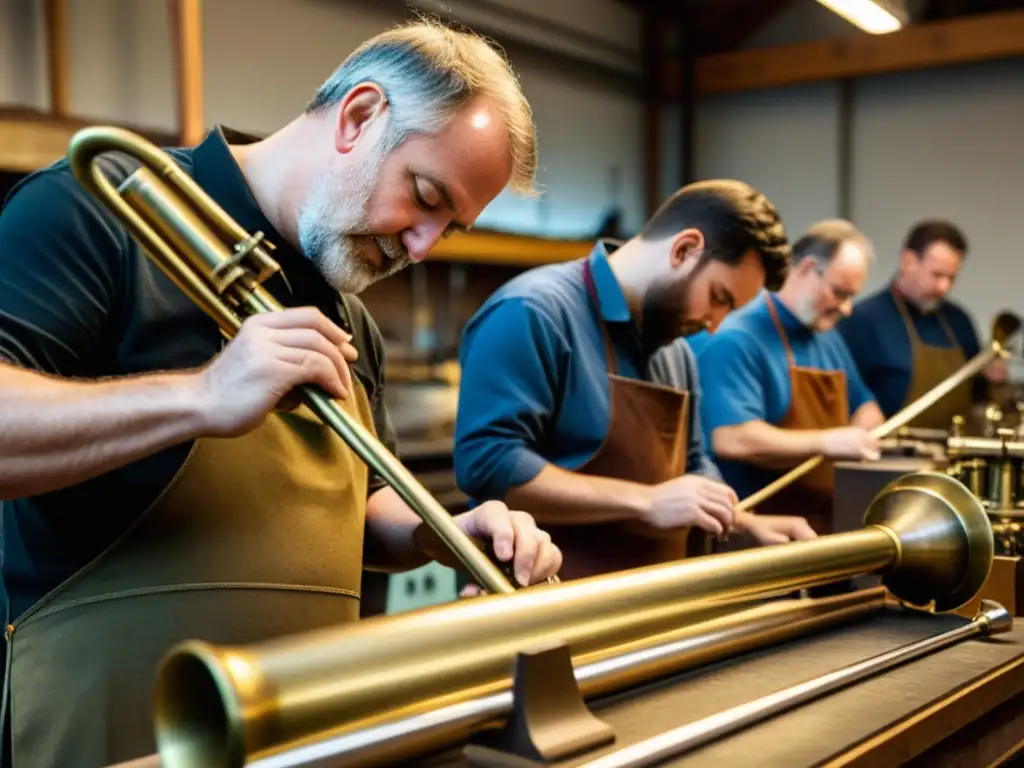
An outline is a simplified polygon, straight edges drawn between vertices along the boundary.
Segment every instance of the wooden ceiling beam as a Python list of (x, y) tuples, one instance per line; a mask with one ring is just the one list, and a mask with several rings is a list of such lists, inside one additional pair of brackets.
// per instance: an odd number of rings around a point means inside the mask
[[(739, 51), (703, 56), (698, 59), (695, 72), (696, 90), (700, 95), (770, 89), (793, 85), (984, 61), (1024, 55), (1024, 11), (1010, 11), (913, 25), (888, 35), (857, 35), (786, 46)], [(665, 98), (674, 98), (680, 82), (679, 62), (668, 62), (662, 73), (662, 93)]]
[(702, 55), (734, 50), (752, 37), (783, 11), (792, 4), (793, 0), (761, 0), (752, 3), (748, 0), (715, 0), (697, 18), (695, 25), (695, 35), (694, 39), (698, 52)]

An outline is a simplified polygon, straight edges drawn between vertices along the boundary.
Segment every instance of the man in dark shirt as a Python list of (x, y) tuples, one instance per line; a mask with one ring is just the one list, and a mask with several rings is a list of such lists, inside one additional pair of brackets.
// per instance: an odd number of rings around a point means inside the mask
[(704, 550), (705, 532), (719, 536), (734, 528), (753, 532), (762, 542), (814, 536), (800, 519), (770, 520), (733, 512), (737, 499), (707, 458), (697, 412), (698, 389), (692, 354), (678, 338), (718, 324), (729, 311), (753, 299), (762, 287), (780, 282), (788, 266), (790, 250), (782, 223), (768, 199), (741, 181), (714, 180), (683, 187), (664, 204), (638, 236), (622, 244), (598, 243), (587, 258), (533, 269), (511, 281), (490, 297), (466, 326), (459, 353), (462, 369), (454, 461), (459, 486), (475, 500), (499, 499), (529, 510), (553, 536), (564, 555), (562, 578), (575, 578), (679, 559)]
[[(891, 284), (857, 304), (850, 315), (839, 323), (838, 327), (863, 378), (887, 419), (949, 377), (980, 351), (980, 344), (971, 319), (963, 309), (948, 298), (966, 258), (968, 247), (964, 234), (950, 222), (926, 221), (914, 226), (907, 237), (900, 255), (899, 270)], [(954, 415), (966, 415), (972, 404), (973, 383), (969, 381), (957, 388), (912, 422), (911, 426), (948, 430)]]
[[(510, 180), (517, 189), (529, 189), (535, 169), (535, 135), (525, 100), (506, 62), (481, 39), (428, 24), (418, 24), (379, 35), (358, 50), (325, 82), (304, 114), (262, 142), (218, 127), (197, 148), (171, 150), (173, 158), (246, 232), (264, 232), (282, 269), (264, 285), (288, 309), (247, 319), (233, 341), (225, 345), (216, 325), (161, 272), (113, 217), (79, 185), (64, 161), (36, 173), (13, 190), (0, 217), (0, 493), (3, 510), (3, 575), (9, 669), (4, 704), (11, 716), (4, 758), (24, 766), (103, 766), (152, 752), (152, 681), (159, 659), (172, 645), (193, 636), (215, 643), (249, 643), (356, 619), (363, 562), (391, 568), (412, 568), (434, 557), (454, 564), (415, 513), (306, 407), (276, 409), (282, 397), (303, 383), (322, 386), (356, 421), (394, 450), (395, 438), (384, 404), (384, 346), (379, 331), (354, 293), (428, 254), (445, 232), (469, 225)], [(463, 532), (491, 541), (498, 559), (512, 561), (520, 584), (539, 582), (558, 570), (561, 555), (529, 515), (493, 503), (456, 518)], [(134, 161), (116, 154), (102, 162), (114, 185), (133, 173)]]

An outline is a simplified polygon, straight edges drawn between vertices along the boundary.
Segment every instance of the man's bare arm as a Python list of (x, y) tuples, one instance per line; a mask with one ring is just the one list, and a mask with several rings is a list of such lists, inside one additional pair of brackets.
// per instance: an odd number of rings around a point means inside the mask
[(364, 550), (364, 565), (367, 569), (388, 572), (399, 572), (413, 569), (429, 562), (431, 558), (419, 545), (415, 537), (421, 521), (419, 517), (390, 486), (385, 486), (369, 496), (367, 505)]
[(739, 425), (716, 428), (711, 435), (713, 451), (717, 459), (734, 460), (776, 469), (792, 468), (806, 459), (823, 452), (824, 430), (802, 430), (780, 429), (758, 419)]
[(532, 480), (509, 491), (504, 501), (512, 508), (529, 510), (540, 525), (591, 525), (597, 523), (642, 519), (651, 506), (651, 488), (637, 483), (576, 473), (548, 464)]
[(872, 400), (864, 403), (855, 411), (851, 419), (851, 425), (865, 429), (869, 431), (882, 424), (885, 420), (884, 415), (875, 401)]
[(197, 436), (202, 431), (203, 421), (193, 380), (188, 374), (163, 374), (85, 382), (60, 379), (0, 363), (0, 494), (2, 500), (56, 491), (92, 478)]
[(348, 398), (351, 384), (350, 364), (359, 355), (346, 334), (315, 308), (301, 307), (249, 317), (227, 347), (208, 366), (196, 371), (87, 382), (63, 380), (0, 364), (0, 498), (13, 498), (56, 490), (91, 478), (181, 442), (201, 436), (232, 437), (254, 430), (286, 395), (302, 384), (316, 384), (335, 397)]

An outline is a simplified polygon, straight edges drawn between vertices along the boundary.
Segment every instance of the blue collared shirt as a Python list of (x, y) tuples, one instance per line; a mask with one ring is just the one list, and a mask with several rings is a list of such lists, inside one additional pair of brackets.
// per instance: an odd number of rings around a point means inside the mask
[[(586, 463), (599, 450), (609, 426), (610, 406), (608, 371), (601, 326), (583, 280), (584, 259), (536, 268), (514, 278), (493, 294), (466, 324), (460, 347), (461, 380), (453, 463), (460, 488), (476, 500), (503, 499), (511, 489), (529, 482), (549, 463), (572, 470)], [(617, 375), (634, 379), (653, 380), (691, 390), (691, 404), (700, 399), (693, 357), (683, 341), (666, 346), (653, 355), (646, 354), (622, 291), (607, 260), (608, 245), (598, 243), (589, 256), (601, 317), (608, 326), (616, 354)], [(691, 405), (690, 439), (687, 470), (717, 476), (717, 470), (706, 458), (697, 407)]]
[[(875, 396), (884, 415), (889, 417), (901, 409), (906, 399), (912, 376), (912, 347), (905, 323), (897, 308), (891, 287), (887, 287), (858, 303), (849, 317), (840, 322), (837, 329), (843, 336), (865, 382)], [(951, 341), (939, 317), (940, 312), (968, 359), (980, 352), (980, 344), (971, 319), (962, 308), (945, 300), (938, 311), (925, 314), (909, 301), (904, 303), (921, 341), (926, 345), (949, 348)]]
[[(705, 392), (702, 402), (702, 415), (708, 434), (719, 428), (740, 425), (757, 419), (776, 426), (782, 421), (790, 407), (792, 394), (787, 357), (781, 338), (771, 318), (766, 301), (766, 292), (762, 292), (756, 299), (728, 316), (715, 333), (709, 336), (698, 357), (701, 381)], [(845, 372), (850, 415), (873, 398), (858, 372), (852, 357), (838, 331), (814, 332), (806, 327), (774, 294), (775, 305), (798, 366)], [(741, 462), (716, 459), (723, 476), (742, 499), (763, 487), (779, 476), (780, 472)]]

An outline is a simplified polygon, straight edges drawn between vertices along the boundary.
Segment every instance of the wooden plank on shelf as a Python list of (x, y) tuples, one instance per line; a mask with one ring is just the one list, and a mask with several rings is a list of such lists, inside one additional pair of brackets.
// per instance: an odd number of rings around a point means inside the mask
[[(912, 25), (888, 35), (854, 34), (850, 36), (784, 46), (737, 51), (700, 57), (695, 75), (697, 93), (702, 95), (770, 89), (792, 85), (955, 65), (1024, 56), (1024, 11), (1008, 11)], [(674, 97), (680, 80), (677, 61), (667, 63), (662, 73), (662, 89), (666, 97)]]
[[(457, 233), (439, 243), (431, 254), (431, 260), (452, 262), (486, 264), (526, 268), (548, 263), (569, 261), (586, 256), (594, 244), (588, 240), (552, 239), (499, 232), (474, 230), (466, 233)], [(32, 110), (0, 109), (0, 171), (28, 173), (43, 167), (64, 157), (73, 133), (89, 125), (106, 122), (67, 118), (58, 119), (50, 115)], [(178, 145), (178, 137), (172, 133), (141, 129), (131, 126), (121, 126), (134, 131), (161, 146)]]
[(476, 263), (526, 268), (550, 263), (570, 261), (586, 256), (593, 246), (593, 241), (585, 240), (552, 239), (507, 233), (471, 230), (465, 233), (456, 233), (436, 245), (429, 258), (436, 261)]
[[(58, 118), (52, 115), (28, 109), (0, 108), (0, 171), (23, 173), (28, 173), (48, 165), (65, 156), (70, 140), (74, 133), (84, 127), (110, 121), (93, 121), (70, 118)], [(122, 127), (132, 130), (162, 146), (175, 145), (177, 141), (175, 134), (122, 125)]]

